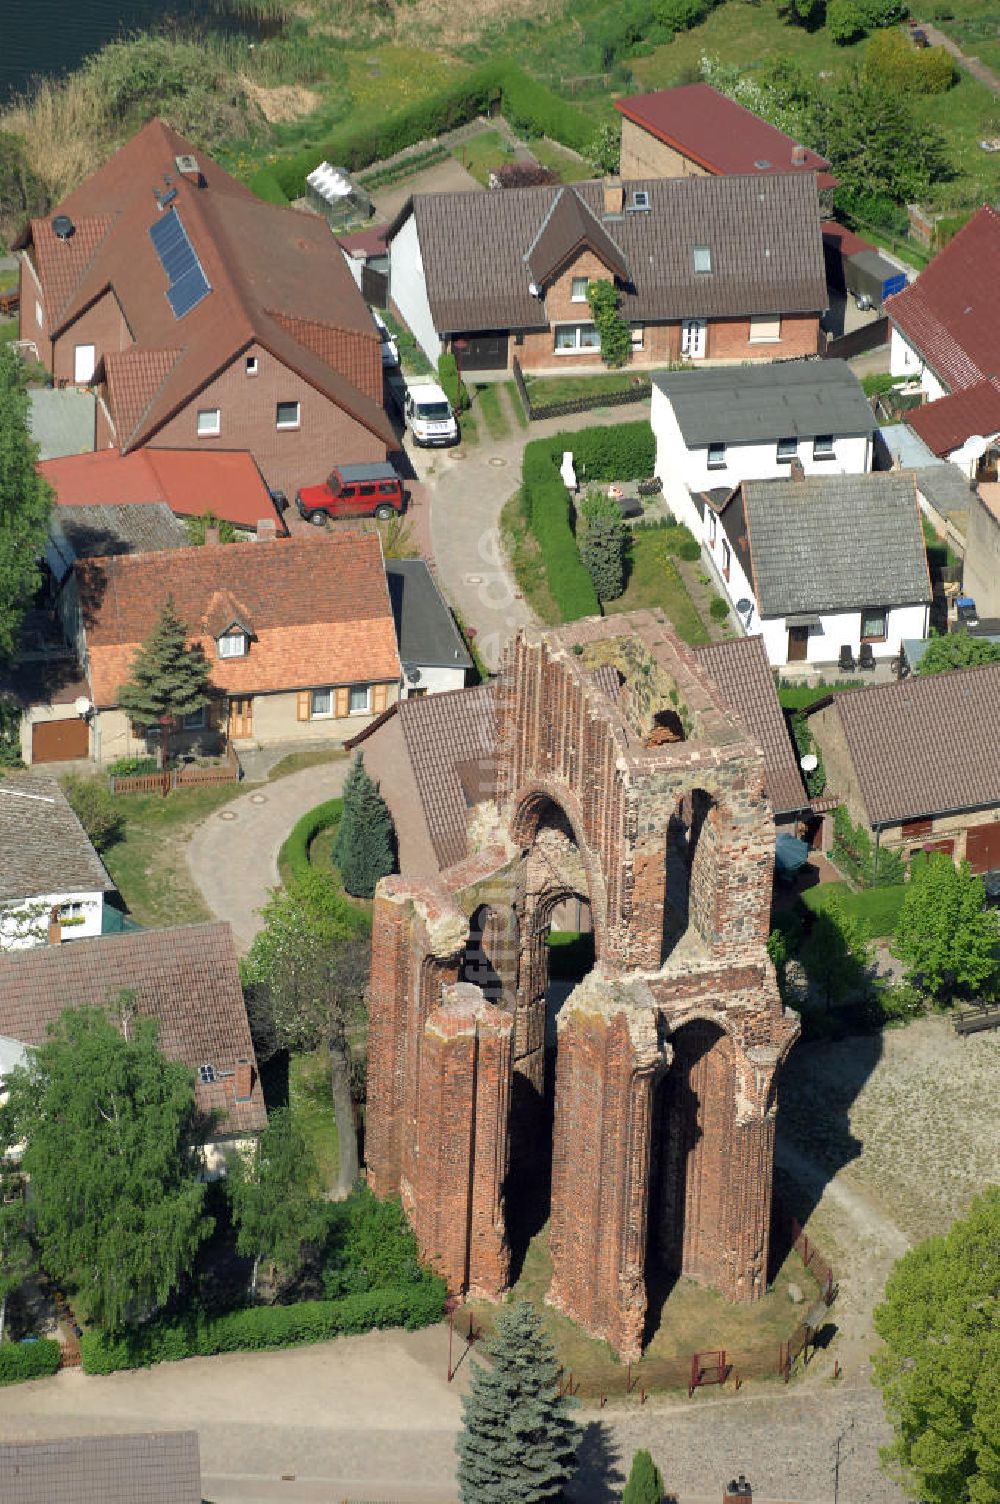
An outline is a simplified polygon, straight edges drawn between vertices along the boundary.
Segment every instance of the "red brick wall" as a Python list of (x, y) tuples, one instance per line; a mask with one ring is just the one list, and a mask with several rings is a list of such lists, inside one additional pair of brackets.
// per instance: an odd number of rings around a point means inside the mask
[(74, 358), (76, 345), (92, 344), (96, 346), (95, 355), (98, 364), (105, 354), (129, 348), (134, 342), (116, 298), (110, 290), (81, 314), (79, 318), (53, 342), (52, 373), (55, 381), (72, 383), (74, 379)]
[(709, 324), (706, 359), (718, 361), (772, 360), (815, 355), (818, 349), (819, 313), (806, 315), (786, 315), (781, 318), (779, 340), (775, 342), (750, 343), (750, 319), (713, 320)]
[[(52, 367), (52, 347), (46, 333), (49, 321), (49, 310), (45, 308), (45, 301), (33, 267), (28, 260), (27, 253), (21, 253), (19, 272), (19, 338), (35, 342), (40, 361), (51, 374)], [(42, 324), (38, 322), (36, 304), (42, 307)]]
[[(334, 463), (352, 463), (386, 459), (386, 445), (356, 420), (258, 346), (240, 356), (183, 409), (151, 437), (149, 447), (163, 448), (248, 449), (254, 456), (267, 483), (274, 489), (284, 490), (291, 500), (297, 487), (322, 481)], [(276, 406), (279, 401), (300, 402), (300, 429), (277, 430)], [(197, 410), (220, 408), (222, 429), (216, 437), (197, 436)], [(257, 376), (246, 375), (246, 355), (258, 358)]]
[[(706, 338), (705, 362), (741, 362), (749, 360), (767, 361), (817, 354), (820, 322), (817, 315), (785, 316), (781, 321), (780, 340), (773, 342), (750, 342), (748, 319), (710, 321)], [(510, 341), (509, 350), (511, 358), (516, 356), (523, 370), (557, 372), (600, 367), (599, 351), (591, 351), (568, 355), (554, 353), (554, 330), (526, 332), (522, 346)], [(628, 369), (658, 368), (681, 359), (681, 324), (675, 323), (644, 325), (643, 349), (634, 351)], [(589, 309), (583, 304), (580, 322), (589, 321)], [(572, 305), (578, 311), (582, 305)]]

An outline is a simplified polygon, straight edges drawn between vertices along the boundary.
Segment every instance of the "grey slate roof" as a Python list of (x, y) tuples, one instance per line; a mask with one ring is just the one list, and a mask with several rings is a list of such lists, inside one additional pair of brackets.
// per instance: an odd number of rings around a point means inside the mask
[(972, 505), (975, 488), (956, 466), (950, 463), (922, 467), (914, 472), (918, 491), (941, 516), (952, 520), (964, 534), (969, 511)]
[(773, 674), (768, 662), (762, 636), (752, 636), (707, 645), (694, 650), (717, 684), (728, 707), (732, 709), (759, 743), (764, 751), (766, 792), (776, 817), (805, 809), (809, 803), (785, 718), (778, 699)]
[(388, 589), (396, 628), (399, 656), (405, 670), (408, 666), (461, 668), (467, 670), (472, 667), (472, 660), (458, 631), (451, 613), (423, 559), (386, 560), (385, 566)]
[(832, 697), (831, 707), (843, 730), (864, 803), (873, 826), (1000, 804), (1000, 663), (932, 675), (912, 675), (900, 682), (874, 686)]
[(731, 507), (742, 494), (759, 615), (763, 617), (928, 603), (932, 596), (913, 474), (885, 472), (851, 476), (744, 482)]
[(33, 389), (29, 391), (29, 425), (32, 437), (39, 447), (39, 460), (43, 461), (91, 452), (95, 447), (96, 399), (93, 393), (70, 387)]
[(52, 1440), (0, 1442), (0, 1494), (4, 1504), (200, 1504), (202, 1496), (198, 1435), (195, 1431), (84, 1436)]
[(54, 509), (50, 522), (53, 534), (61, 533), (73, 556), (66, 560), (68, 566), (74, 558), (105, 556), (113, 554), (147, 552), (189, 546), (190, 540), (183, 524), (164, 502), (140, 505), (114, 504), (61, 506)]
[[(417, 195), (405, 206), (387, 233), (391, 241), (412, 210), (416, 221), (431, 312), (438, 331), (547, 328), (544, 302), (527, 291), (533, 276), (525, 260), (557, 195), (575, 195), (613, 238), (634, 278), (622, 294), (622, 317), (633, 322), (669, 321), (687, 317), (716, 317), (819, 312), (827, 306), (827, 298), (817, 191), (813, 173), (644, 180), (628, 183), (629, 194), (639, 189), (649, 194), (650, 210), (605, 219), (603, 183), (586, 181), (565, 189), (545, 186), (489, 192)], [(693, 249), (706, 244), (712, 251), (712, 272), (698, 275), (693, 271)]]
[(0, 780), (0, 902), (10, 902), (43, 895), (114, 891), (114, 885), (58, 783), (54, 779), (32, 775), (15, 774)]
[(715, 443), (767, 442), (789, 437), (814, 437), (818, 434), (873, 434), (876, 424), (860, 383), (844, 360), (798, 360), (758, 366), (724, 367), (654, 374), (653, 382), (669, 399), (687, 446)]

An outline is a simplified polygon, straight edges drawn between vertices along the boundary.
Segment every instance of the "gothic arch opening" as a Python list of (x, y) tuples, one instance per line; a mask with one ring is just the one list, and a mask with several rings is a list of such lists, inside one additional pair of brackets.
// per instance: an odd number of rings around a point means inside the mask
[(505, 978), (510, 982), (516, 972), (516, 925), (513, 914), (506, 918), (489, 903), (479, 906), (471, 916), (469, 934), (462, 957), (459, 980), (479, 986), (490, 1003), (501, 1003), (504, 995)]
[(702, 932), (698, 900), (705, 901), (710, 893), (711, 840), (706, 835), (706, 827), (715, 806), (712, 796), (706, 790), (697, 787), (687, 791), (677, 803), (668, 821), (666, 835), (662, 945), (661, 960), (665, 961), (692, 926), (698, 934)]
[(711, 1284), (726, 1229), (727, 1157), (735, 1120), (735, 1072), (732, 1041), (717, 1024), (698, 1018), (681, 1027), (669, 1040), (674, 1052), (670, 1066), (654, 1081), (650, 1118), (650, 1164), (645, 1272), (647, 1293), (647, 1341), (658, 1328), (664, 1302), (681, 1275)]

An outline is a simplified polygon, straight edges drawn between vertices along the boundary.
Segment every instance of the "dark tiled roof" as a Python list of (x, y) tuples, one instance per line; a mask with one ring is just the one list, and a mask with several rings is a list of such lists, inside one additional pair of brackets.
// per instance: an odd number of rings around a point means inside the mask
[(753, 577), (760, 616), (769, 617), (808, 612), (832, 612), (930, 602), (931, 590), (913, 473), (884, 473), (744, 482), (741, 489), (745, 507)]
[(106, 556), (113, 554), (148, 552), (190, 546), (187, 531), (164, 502), (139, 506), (107, 504), (60, 507), (52, 513), (52, 531), (62, 534), (75, 558)]
[[(402, 701), (397, 710), (419, 793), (430, 838), (442, 869), (462, 860), (468, 853), (467, 827), (469, 807), (491, 797), (495, 787), (496, 739), (495, 696), (489, 685)], [(483, 769), (478, 797), (472, 769), (476, 764)]]
[(385, 567), (390, 600), (395, 620), (400, 659), (404, 667), (410, 665), (470, 669), (472, 660), (460, 636), (451, 613), (423, 559), (386, 560)]
[[(111, 287), (128, 323), (136, 345), (106, 361), (111, 405), (123, 449), (143, 443), (254, 340), (391, 447), (397, 442), (383, 408), (380, 342), (362, 298), (324, 219), (264, 202), (162, 121), (152, 120), (55, 209), (74, 221), (74, 234), (62, 241), (52, 231), (52, 217), (33, 220), (22, 244), (30, 243), (44, 291), (49, 333), (58, 333)], [(172, 205), (200, 261), (211, 291), (180, 320), (175, 319), (166, 298), (166, 278), (148, 232), (158, 215), (151, 189), (169, 173), (177, 196)], [(198, 185), (177, 171), (175, 157), (194, 154), (201, 170)]]
[(728, 367), (659, 373), (652, 378), (655, 385), (669, 398), (686, 444), (699, 445), (714, 442), (762, 442), (786, 437), (873, 434), (876, 424), (859, 380), (845, 361), (832, 359), (827, 361), (800, 360), (748, 367)]
[(709, 85), (698, 83), (616, 100), (617, 110), (659, 139), (674, 146), (714, 174), (782, 172), (820, 173), (820, 185), (826, 187), (837, 181), (824, 171), (831, 164), (808, 148), (803, 163), (792, 162), (796, 141)]
[(955, 393), (905, 412), (904, 419), (936, 455), (943, 456), (960, 447), (972, 436), (992, 437), (1000, 431), (1000, 382), (991, 379), (982, 381)]
[[(219, 1110), (222, 1116), (220, 1133), (262, 1129), (267, 1122), (230, 926), (223, 922), (99, 937), (0, 954), (0, 1034), (32, 1046), (44, 1043), (49, 1028), (67, 1007), (108, 1007), (124, 988), (134, 993), (139, 1014), (159, 1020), (159, 1046), (168, 1058), (182, 1062), (196, 1073), (201, 1065), (213, 1065), (217, 1076), (230, 1074), (212, 1082), (195, 1081), (196, 1100), (201, 1111)], [(255, 1069), (251, 1100), (234, 1102), (232, 1074), (238, 1059), (247, 1059)]]
[[(816, 313), (826, 306), (827, 296), (815, 177), (812, 173), (719, 178), (707, 177), (629, 182), (628, 193), (643, 189), (649, 196), (649, 209), (604, 222), (604, 184), (586, 181), (569, 188), (537, 187), (471, 194), (457, 193), (419, 195), (412, 199), (432, 316), (438, 331), (547, 328), (544, 302), (527, 291), (532, 278), (525, 259), (557, 195), (577, 195), (597, 223), (606, 224), (634, 277), (622, 294), (621, 315), (633, 322), (669, 321), (687, 317), (745, 317), (752, 314)], [(693, 250), (708, 245), (712, 255), (712, 272), (694, 273)], [(410, 213), (407, 205), (389, 230), (392, 237)]]
[(552, 281), (582, 249), (589, 248), (621, 283), (630, 283), (632, 278), (626, 259), (613, 235), (584, 202), (581, 196), (571, 189), (559, 187), (534, 240), (527, 250), (525, 259), (533, 279), (542, 287)]
[(834, 696), (830, 705), (844, 732), (861, 794), (873, 826), (1000, 804), (1000, 663), (932, 675), (912, 675), (899, 683), (879, 685)]
[(3, 1504), (200, 1504), (202, 1497), (198, 1434), (194, 1431), (72, 1437), (52, 1440), (0, 1442), (0, 1476)]
[[(155, 625), (169, 596), (193, 640), (200, 640), (210, 663), (213, 684), (235, 695), (372, 681), (396, 681), (400, 675), (395, 636), (378, 534), (344, 531), (324, 535), (179, 549), (164, 554), (123, 556), (85, 561), (74, 566), (88, 614), (86, 633), (93, 700), (101, 708), (114, 704), (119, 686), (127, 681), (135, 651)], [(255, 638), (246, 657), (219, 659), (212, 629), (218, 626), (217, 597), (228, 593), (249, 616)]]
[(0, 902), (50, 894), (114, 891), (114, 885), (58, 783), (52, 778), (14, 773), (0, 780)]
[(993, 272), (1000, 262), (1000, 213), (986, 205), (978, 211), (908, 287), (886, 301), (885, 311), (951, 392), (976, 385), (988, 376), (1000, 376), (1000, 281)]
[(776, 691), (773, 674), (767, 659), (762, 636), (752, 636), (708, 645), (695, 650), (716, 682), (726, 703), (738, 716), (760, 744), (764, 752), (766, 792), (775, 814), (780, 816), (804, 809), (808, 804), (797, 759)]

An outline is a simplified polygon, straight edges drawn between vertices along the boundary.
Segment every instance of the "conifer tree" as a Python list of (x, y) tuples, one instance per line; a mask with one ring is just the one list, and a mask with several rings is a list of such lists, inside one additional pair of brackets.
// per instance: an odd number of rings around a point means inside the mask
[(556, 1504), (574, 1470), (580, 1430), (569, 1413), (569, 1402), (558, 1393), (558, 1362), (533, 1306), (522, 1301), (500, 1308), (495, 1332), (486, 1349), (491, 1367), (474, 1363), (471, 1389), (463, 1399), (464, 1427), (457, 1441), (459, 1491), (462, 1504)]
[(209, 701), (209, 666), (199, 645), (187, 646), (187, 628), (175, 611), (172, 600), (168, 598), (161, 611), (159, 620), (137, 652), (129, 682), (119, 687), (117, 703), (140, 726), (155, 726), (167, 717), (172, 721), (196, 713)]
[(627, 1482), (622, 1497), (622, 1504), (661, 1504), (664, 1490), (662, 1477), (648, 1450), (642, 1449), (635, 1454)]
[(53, 493), (35, 469), (39, 451), (31, 436), (29, 421), (29, 400), (23, 368), (11, 344), (0, 344), (0, 658), (12, 655), (16, 649), (22, 616), (41, 580), (39, 562), (47, 532)]
[(395, 871), (395, 834), (392, 819), (378, 786), (365, 771), (360, 751), (344, 784), (342, 814), (331, 857), (339, 869), (347, 892), (354, 896), (372, 898), (378, 879)]

